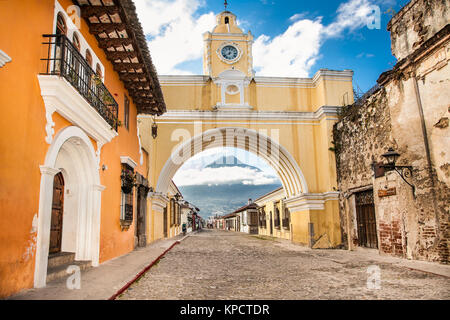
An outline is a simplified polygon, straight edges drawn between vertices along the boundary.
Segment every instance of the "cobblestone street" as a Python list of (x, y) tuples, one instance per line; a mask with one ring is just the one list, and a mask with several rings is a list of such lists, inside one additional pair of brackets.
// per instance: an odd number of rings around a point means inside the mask
[[(283, 241), (231, 232), (205, 230), (187, 238), (165, 255), (163, 259), (117, 299), (198, 300), (246, 300), (265, 299), (269, 300), (340, 299), (450, 299), (450, 279), (442, 276), (414, 270), (387, 262), (377, 255), (367, 255), (341, 250), (312, 250)], [(369, 275), (367, 267), (377, 265), (381, 270), (381, 278), (380, 289), (367, 289), (367, 282)]]

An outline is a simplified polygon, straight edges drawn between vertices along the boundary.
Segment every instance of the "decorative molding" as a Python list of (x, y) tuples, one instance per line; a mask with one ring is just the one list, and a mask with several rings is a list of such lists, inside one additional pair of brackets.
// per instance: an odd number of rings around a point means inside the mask
[[(231, 107), (231, 109), (240, 109), (240, 107), (248, 108), (248, 104), (245, 100), (245, 89), (250, 83), (251, 79), (247, 77), (243, 72), (233, 69), (222, 71), (217, 77), (213, 78), (214, 85), (215, 84), (221, 88), (221, 102), (217, 103), (217, 109), (223, 108), (227, 106)], [(226, 104), (226, 98), (227, 88), (232, 85), (236, 86), (240, 95), (240, 104)]]
[(40, 167), (40, 171), (42, 175), (47, 175), (51, 177), (53, 177), (60, 172), (60, 170), (52, 167), (44, 166), (41, 165)]
[(234, 104), (218, 103), (217, 105), (213, 107), (214, 110), (223, 111), (239, 111), (237, 112), (244, 110), (253, 110), (253, 107), (248, 105), (249, 104)]
[(103, 146), (104, 145), (100, 142), (97, 142), (97, 149), (96, 153), (97, 163), (98, 168), (100, 168), (101, 156), (101, 150)]
[(124, 164), (128, 165), (129, 166), (133, 169), (135, 169), (137, 165), (137, 164), (134, 160), (127, 156), (121, 156), (120, 159), (121, 159), (121, 163)]
[[(167, 120), (196, 120), (200, 121), (207, 120), (216, 120), (221, 121), (232, 120), (255, 121), (286, 121), (290, 123), (293, 121), (319, 121), (325, 118), (337, 119), (338, 111), (341, 107), (327, 106), (323, 106), (314, 112), (293, 112), (271, 111), (250, 111), (251, 106), (241, 105), (240, 109), (244, 108), (248, 110), (236, 110), (204, 111), (180, 110), (170, 110), (158, 118), (160, 124)], [(148, 115), (138, 115), (139, 119), (152, 118)], [(221, 106), (221, 108), (226, 109), (226, 106)]]
[(144, 163), (142, 148), (141, 140), (140, 135), (140, 130), (138, 125), (137, 128), (137, 135), (139, 147), (140, 160), (139, 161), (140, 165), (142, 166)]
[(152, 203), (152, 210), (162, 213), (164, 209), (165, 208), (166, 208), (169, 201), (169, 198), (163, 194), (161, 193), (150, 192), (148, 195), (148, 199), (150, 199)]
[(0, 68), (4, 66), (7, 63), (12, 61), (12, 60), (4, 51), (0, 50)]
[(55, 132), (54, 128), (55, 124), (53, 121), (52, 116), (55, 111), (55, 109), (54, 107), (50, 105), (46, 105), (45, 107), (46, 111), (46, 123), (45, 128), (46, 134), (45, 141), (49, 144), (51, 144), (53, 140), (53, 136)]
[[(338, 81), (351, 82), (353, 78), (353, 71), (350, 70), (338, 71), (322, 69), (315, 74), (313, 78), (280, 77), (254, 76), (252, 69), (251, 77), (248, 78), (248, 82), (254, 79), (257, 86), (262, 87), (291, 88), (316, 88), (319, 80)], [(160, 75), (159, 80), (162, 86), (179, 86), (202, 85), (206, 85), (211, 78), (207, 75), (177, 76)], [(249, 68), (252, 66), (249, 63)]]
[(106, 186), (100, 185), (96, 185), (94, 184), (93, 186), (94, 190), (102, 192), (103, 191), (106, 189)]
[(306, 193), (293, 197), (289, 198), (284, 201), (285, 206), (293, 212), (312, 210), (320, 211), (325, 209), (325, 202), (330, 201), (338, 201), (339, 197), (339, 192), (325, 192), (327, 193), (316, 194)]
[[(72, 123), (80, 127), (92, 138), (103, 145), (111, 141), (115, 137), (119, 135), (88, 102), (63, 78), (55, 75), (38, 75), (38, 78), (41, 90), (41, 94), (44, 101), (47, 114), (56, 111)], [(47, 117), (46, 131), (47, 133), (46, 141), (48, 142), (49, 138), (52, 134), (53, 121)]]
[(279, 188), (281, 189), (275, 190), (255, 200), (254, 202), (260, 206), (264, 204), (264, 203), (277, 201), (286, 198), (286, 194), (283, 188)]

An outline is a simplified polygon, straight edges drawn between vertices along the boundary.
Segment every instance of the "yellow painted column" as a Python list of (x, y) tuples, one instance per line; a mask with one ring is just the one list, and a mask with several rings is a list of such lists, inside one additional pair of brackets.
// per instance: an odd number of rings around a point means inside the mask
[(302, 210), (304, 211), (291, 212), (292, 236), (292, 242), (305, 245), (309, 245), (310, 240), (309, 229), (309, 224), (311, 221), (311, 217), (310, 210)]

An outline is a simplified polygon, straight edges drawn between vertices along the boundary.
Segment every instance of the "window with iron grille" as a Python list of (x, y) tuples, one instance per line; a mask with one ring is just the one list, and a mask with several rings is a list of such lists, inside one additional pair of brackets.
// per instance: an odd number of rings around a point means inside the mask
[(260, 227), (265, 228), (267, 227), (267, 219), (266, 221), (267, 217), (266, 214), (265, 207), (261, 207), (263, 208), (260, 208), (259, 213), (260, 223)]
[(276, 202), (274, 205), (274, 227), (276, 228), (280, 228), (280, 217), (279, 202)]
[(289, 230), (290, 228), (290, 212), (288, 208), (284, 208), (284, 215), (282, 223), (283, 224), (283, 228)]
[(253, 226), (258, 226), (258, 212), (256, 211), (252, 211), (248, 214), (250, 214), (250, 225)]
[(170, 201), (170, 220), (171, 226), (175, 225), (175, 200), (172, 198)]
[[(133, 188), (126, 188), (129, 187), (124, 185), (124, 181), (122, 181), (121, 198), (121, 214), (120, 218), (121, 220), (129, 222), (133, 221)], [(134, 172), (132, 168), (125, 164), (122, 164), (122, 175), (131, 176), (133, 176)]]

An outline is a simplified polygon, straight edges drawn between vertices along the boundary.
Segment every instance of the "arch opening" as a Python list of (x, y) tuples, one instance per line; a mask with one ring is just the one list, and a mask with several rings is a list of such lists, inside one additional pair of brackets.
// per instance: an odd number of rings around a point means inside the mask
[(231, 127), (229, 128), (221, 128), (208, 130), (178, 145), (173, 151), (170, 157), (165, 164), (160, 174), (155, 191), (162, 194), (167, 194), (171, 181), (181, 166), (189, 159), (195, 155), (207, 150), (220, 147), (228, 147), (242, 149), (251, 153), (265, 160), (275, 171), (280, 179), (287, 198), (293, 197), (308, 192), (306, 181), (297, 163), (287, 150), (276, 141), (278, 139), (269, 137), (264, 133), (249, 129)]

